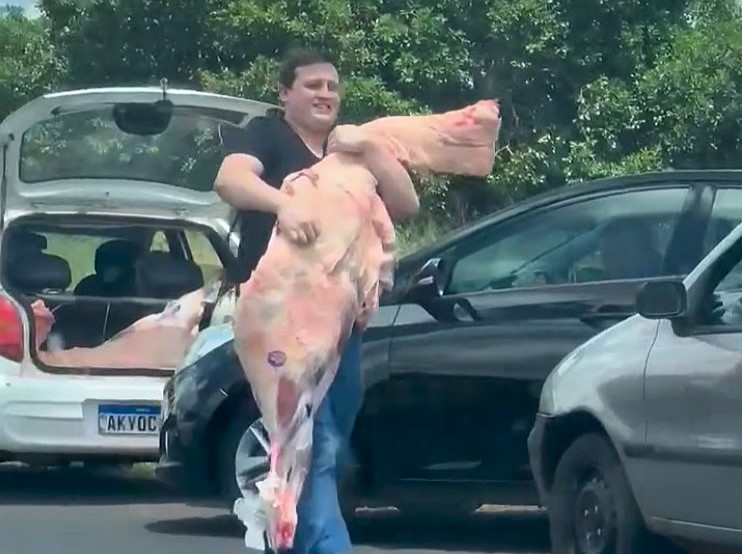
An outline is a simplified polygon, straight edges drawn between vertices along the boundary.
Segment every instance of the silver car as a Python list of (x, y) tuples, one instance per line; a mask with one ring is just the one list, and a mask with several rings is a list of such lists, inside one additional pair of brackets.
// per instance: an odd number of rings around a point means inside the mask
[(552, 372), (543, 386), (537, 419), (529, 437), (529, 456), (543, 506), (547, 506), (554, 554), (620, 554), (659, 553), (693, 545), (720, 545), (738, 553), (742, 548), (742, 318), (742, 224), (722, 239), (684, 281), (669, 279), (647, 283), (637, 296), (637, 315), (605, 331), (571, 352)]
[[(0, 462), (12, 460), (51, 465), (79, 462), (98, 465), (158, 459), (163, 386), (175, 368), (117, 358), (90, 363), (75, 362), (75, 356), (100, 346), (139, 319), (163, 310), (169, 301), (202, 286), (231, 267), (238, 244), (230, 230), (234, 213), (213, 191), (214, 178), (222, 158), (219, 138), (222, 130), (234, 130), (272, 106), (234, 97), (165, 87), (118, 87), (51, 93), (33, 100), (7, 116), (0, 128)], [(39, 323), (53, 313), (52, 329), (40, 330)]]

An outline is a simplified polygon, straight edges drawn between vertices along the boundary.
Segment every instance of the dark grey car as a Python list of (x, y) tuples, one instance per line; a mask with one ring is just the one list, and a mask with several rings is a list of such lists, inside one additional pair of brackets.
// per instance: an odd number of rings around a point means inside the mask
[[(730, 552), (742, 551), (742, 328), (742, 224), (725, 237), (683, 281), (676, 279), (658, 280), (644, 285), (636, 300), (639, 314), (614, 326), (571, 352), (550, 374), (543, 387), (536, 422), (528, 441), (531, 464), (543, 504), (548, 508), (554, 554), (634, 554), (662, 552), (672, 547), (660, 538), (669, 537), (682, 544), (686, 542), (712, 543), (731, 546)], [(742, 191), (722, 188), (708, 198), (711, 216), (705, 239), (706, 248), (715, 243), (731, 221), (739, 222), (742, 211)]]
[[(385, 296), (364, 337), (363, 364), (365, 399), (352, 439), (357, 464), (343, 496), (347, 507), (389, 505), (415, 513), (476, 509), (481, 503), (526, 504), (537, 501), (526, 445), (545, 377), (566, 354), (601, 331), (634, 314), (635, 294), (644, 283), (687, 274), (712, 246), (742, 219), (742, 171), (669, 172), (608, 179), (562, 188), (499, 211), (399, 260), (394, 291)], [(166, 384), (159, 476), (180, 488), (208, 496), (222, 496), (230, 506), (240, 493), (234, 473), (238, 444), (253, 458), (265, 453), (249, 451), (254, 442), (248, 428), (259, 416), (230, 340), (184, 367)], [(717, 200), (728, 194), (736, 203), (720, 211)]]

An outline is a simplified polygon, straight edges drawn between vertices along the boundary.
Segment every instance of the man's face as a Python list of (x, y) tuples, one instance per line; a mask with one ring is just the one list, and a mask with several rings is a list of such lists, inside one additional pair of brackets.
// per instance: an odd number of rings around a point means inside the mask
[(340, 103), (339, 84), (339, 78), (335, 67), (328, 63), (303, 66), (296, 69), (294, 84), (289, 88), (281, 87), (280, 96), (287, 116), (292, 120), (316, 132), (329, 132), (336, 122)]

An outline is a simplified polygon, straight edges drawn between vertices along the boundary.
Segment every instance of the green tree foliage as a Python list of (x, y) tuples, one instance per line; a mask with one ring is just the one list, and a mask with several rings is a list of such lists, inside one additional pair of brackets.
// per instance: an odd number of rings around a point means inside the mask
[(580, 179), (650, 170), (695, 167), (733, 167), (739, 165), (742, 75), (742, 16), (735, 0), (411, 0), (96, 0), (41, 0), (44, 18), (32, 22), (15, 15), (0, 21), (0, 43), (4, 49), (0, 106), (4, 113), (39, 92), (51, 88), (130, 83), (155, 83), (163, 76), (173, 83), (275, 102), (277, 59), (289, 46), (297, 44), (320, 46), (332, 54), (345, 81), (343, 120), (355, 122), (386, 114), (415, 113), (445, 110), (484, 98), (499, 98), (504, 121), (495, 170), (487, 179), (441, 178), (423, 182), (425, 213), (438, 220), (460, 221), (540, 191)]
[(0, 16), (0, 117), (3, 118), (15, 109), (34, 98), (59, 86), (64, 69), (63, 59), (59, 57), (51, 41), (47, 21), (42, 19), (32, 20), (26, 19), (20, 10), (6, 9)]

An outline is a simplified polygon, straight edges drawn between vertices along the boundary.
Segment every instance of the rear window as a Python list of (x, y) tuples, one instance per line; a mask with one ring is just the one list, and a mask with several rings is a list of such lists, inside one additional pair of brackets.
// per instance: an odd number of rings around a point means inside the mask
[(120, 179), (153, 181), (199, 191), (211, 191), (222, 156), (218, 138), (220, 125), (243, 124), (244, 114), (220, 110), (177, 107), (167, 129), (160, 134), (147, 136), (129, 134), (121, 130), (113, 119), (113, 106), (104, 106), (77, 112), (66, 112), (36, 123), (27, 129), (22, 136), (19, 166), (19, 178), (28, 184), (60, 179)]
[(105, 244), (115, 241), (125, 240), (139, 246), (140, 254), (153, 251), (167, 252), (180, 259), (184, 255), (177, 245), (175, 252), (171, 248), (171, 244), (177, 244), (179, 235), (187, 245), (189, 252), (185, 255), (199, 266), (203, 274), (205, 284), (221, 275), (223, 265), (209, 238), (202, 232), (190, 229), (171, 233), (170, 237), (162, 230), (156, 230), (148, 240), (148, 229), (142, 228), (133, 228), (116, 233), (104, 234), (84, 234), (61, 229), (57, 232), (51, 231), (40, 231), (39, 234), (45, 237), (47, 245), (44, 251), (62, 258), (69, 264), (72, 279), (67, 291), (74, 291), (84, 279), (97, 275), (95, 261), (98, 249)]

